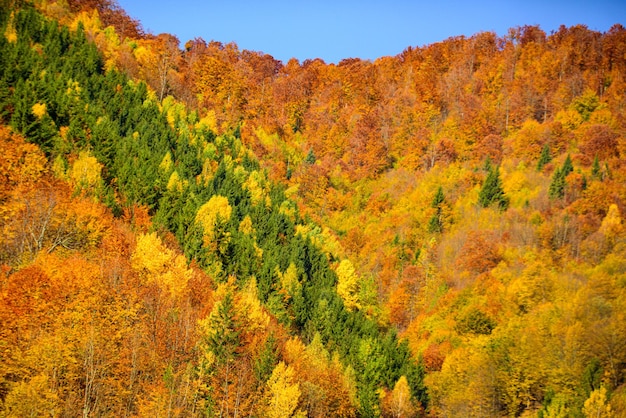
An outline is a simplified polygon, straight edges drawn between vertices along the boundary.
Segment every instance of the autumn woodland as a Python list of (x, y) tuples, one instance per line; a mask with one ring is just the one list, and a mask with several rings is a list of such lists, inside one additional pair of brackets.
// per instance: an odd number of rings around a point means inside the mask
[(239, 49), (236, 44), (149, 34), (112, 0), (0, 0), (0, 417), (53, 416), (58, 417), (626, 417), (626, 113), (626, 29), (619, 23), (603, 34), (583, 26), (561, 27), (549, 35), (537, 26), (512, 27), (504, 37), (489, 32), (451, 38), (373, 61), (350, 58), (333, 65), (316, 60), (281, 62), (264, 53)]

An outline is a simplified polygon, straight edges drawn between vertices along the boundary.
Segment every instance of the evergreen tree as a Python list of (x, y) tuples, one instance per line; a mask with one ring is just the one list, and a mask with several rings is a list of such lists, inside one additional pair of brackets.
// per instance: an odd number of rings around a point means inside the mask
[(228, 292), (218, 306), (214, 316), (211, 316), (209, 320), (211, 332), (205, 337), (206, 348), (215, 354), (217, 364), (223, 364), (231, 361), (239, 355), (239, 349), (241, 345), (240, 336), (240, 325), (235, 316), (235, 308), (232, 294)]
[(311, 165), (315, 163), (316, 161), (316, 157), (314, 152), (313, 149), (310, 149), (305, 159), (305, 161), (306, 163)]
[(592, 178), (599, 180), (602, 180), (602, 175), (598, 157), (597, 154), (596, 155), (593, 162), (591, 172)]
[(552, 160), (552, 157), (550, 152), (550, 148), (548, 144), (545, 144), (540, 155), (539, 160), (537, 166), (537, 171), (541, 171), (544, 166)]
[(549, 194), (550, 198), (554, 199), (563, 197), (566, 182), (565, 181), (565, 177), (561, 169), (556, 169), (549, 187)]
[(562, 167), (561, 170), (563, 173), (564, 177), (568, 177), (566, 176), (573, 172), (573, 167), (571, 159), (569, 154), (568, 154), (565, 161), (564, 162)]
[(443, 231), (442, 207), (445, 201), (445, 196), (444, 196), (442, 187), (440, 186), (437, 191), (431, 203), (432, 208), (436, 209), (436, 211), (430, 219), (428, 227), (428, 231), (431, 233), (439, 233)]
[(573, 171), (573, 167), (570, 156), (568, 155), (561, 168), (556, 170), (555, 171), (551, 183), (549, 187), (549, 195), (551, 199), (563, 198), (565, 193), (566, 181), (566, 177)]
[(431, 203), (431, 207), (436, 209), (441, 207), (441, 204), (445, 202), (445, 198), (442, 187), (440, 185)]
[(273, 334), (270, 334), (265, 343), (261, 351), (254, 361), (254, 372), (258, 382), (265, 382), (270, 376), (276, 364), (278, 363), (279, 355), (277, 340)]
[(488, 207), (496, 203), (501, 210), (507, 210), (509, 203), (509, 199), (505, 194), (502, 188), (502, 184), (499, 173), (499, 166), (494, 169), (492, 168), (489, 172), (485, 181), (479, 193), (479, 202), (482, 207)]
[(436, 213), (430, 218), (428, 226), (428, 231), (431, 233), (438, 233), (442, 232), (443, 228), (443, 226), (441, 220), (439, 216), (439, 213)]
[(484, 171), (489, 172), (491, 171), (493, 167), (490, 156), (487, 156), (483, 168)]

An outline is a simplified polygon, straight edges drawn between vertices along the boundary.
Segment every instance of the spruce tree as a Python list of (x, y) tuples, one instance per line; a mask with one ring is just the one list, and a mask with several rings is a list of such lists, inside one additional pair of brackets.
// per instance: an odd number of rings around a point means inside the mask
[(563, 174), (561, 169), (556, 169), (549, 187), (549, 197), (553, 199), (559, 198), (563, 197), (564, 193), (565, 183), (565, 177)]
[(443, 228), (442, 222), (439, 215), (440, 215), (439, 210), (437, 213), (433, 214), (433, 215), (430, 219), (428, 226), (428, 231), (431, 233), (438, 233), (442, 232)]
[(487, 156), (483, 168), (484, 171), (489, 172), (493, 169), (493, 168), (490, 156)]
[(488, 207), (496, 203), (501, 210), (507, 210), (509, 203), (509, 198), (504, 193), (499, 173), (499, 167), (490, 170), (479, 194), (479, 202), (482, 207)]
[(441, 204), (445, 201), (445, 197), (441, 186), (440, 185), (431, 203), (431, 207), (436, 209), (441, 207)]
[(562, 198), (564, 197), (566, 182), (566, 177), (573, 171), (573, 167), (570, 156), (568, 155), (561, 168), (556, 170), (555, 171), (551, 183), (549, 187), (549, 197), (553, 199)]
[(204, 344), (208, 350), (212, 352), (215, 356), (216, 363), (219, 365), (227, 363), (235, 359), (239, 354), (239, 350), (241, 345), (240, 334), (240, 324), (235, 315), (235, 307), (232, 293), (228, 292), (218, 306), (214, 316), (211, 317), (209, 324), (210, 333), (204, 337)]
[(316, 161), (316, 157), (314, 152), (312, 148), (311, 148), (308, 153), (305, 159), (305, 161), (306, 163), (311, 165), (315, 163)]
[(445, 202), (445, 198), (442, 187), (440, 186), (437, 191), (431, 203), (432, 208), (436, 209), (436, 211), (431, 218), (429, 222), (428, 229), (429, 233), (438, 233), (442, 232), (443, 228), (442, 211), (442, 206)]
[(545, 144), (540, 155), (539, 160), (537, 166), (537, 171), (541, 171), (544, 166), (552, 160), (550, 149), (548, 144)]
[(602, 180), (602, 175), (598, 157), (596, 153), (592, 166), (591, 171), (592, 178), (599, 180)]
[(561, 170), (565, 178), (566, 177), (571, 173), (572, 171), (573, 173), (573, 167), (571, 159), (569, 154), (568, 154), (565, 161), (564, 162), (562, 167)]

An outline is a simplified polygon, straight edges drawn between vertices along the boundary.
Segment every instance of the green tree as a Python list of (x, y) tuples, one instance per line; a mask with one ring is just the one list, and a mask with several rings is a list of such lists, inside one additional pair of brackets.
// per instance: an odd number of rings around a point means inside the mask
[(440, 185), (431, 203), (431, 208), (435, 208), (435, 212), (429, 221), (428, 228), (429, 233), (439, 233), (443, 231), (443, 206), (445, 202), (445, 198), (442, 187)]
[(600, 167), (598, 155), (596, 154), (593, 161), (591, 171), (592, 178), (599, 180), (602, 180), (603, 175), (602, 177), (601, 167)]
[(306, 163), (311, 165), (315, 163), (316, 161), (316, 157), (314, 152), (313, 149), (310, 149), (305, 159), (305, 161)]
[(502, 183), (499, 172), (499, 167), (490, 169), (486, 179), (479, 193), (479, 204), (485, 208), (495, 204), (502, 210), (507, 210), (509, 203), (509, 199), (505, 194), (502, 188)]
[(597, 95), (592, 90), (588, 89), (580, 96), (575, 98), (572, 102), (570, 106), (571, 108), (580, 114), (584, 121), (588, 121), (591, 115), (600, 105), (600, 101)]
[(266, 382), (272, 373), (277, 363), (279, 357), (277, 341), (272, 333), (267, 339), (260, 353), (254, 362), (254, 372), (258, 382)]
[(227, 292), (222, 300), (218, 303), (216, 308), (209, 318), (207, 323), (208, 331), (205, 341), (206, 348), (215, 355), (215, 360), (218, 365), (232, 362), (239, 356), (239, 349), (242, 345), (240, 339), (240, 325), (235, 315), (235, 308), (232, 292)]
[(545, 144), (540, 155), (539, 160), (537, 166), (537, 171), (541, 171), (545, 165), (549, 163), (552, 159), (550, 148), (548, 144)]
[(566, 177), (573, 171), (573, 167), (570, 156), (568, 155), (561, 168), (556, 170), (553, 176), (551, 183), (549, 187), (549, 194), (550, 198), (554, 199), (563, 198), (565, 193), (566, 181)]
[(552, 180), (549, 187), (549, 194), (550, 198), (555, 199), (564, 197), (565, 184), (566, 185), (565, 177), (560, 169), (557, 168), (554, 173)]
[(564, 174), (564, 176), (566, 176), (573, 172), (573, 165), (569, 154), (568, 154), (565, 160), (561, 169), (561, 170)]

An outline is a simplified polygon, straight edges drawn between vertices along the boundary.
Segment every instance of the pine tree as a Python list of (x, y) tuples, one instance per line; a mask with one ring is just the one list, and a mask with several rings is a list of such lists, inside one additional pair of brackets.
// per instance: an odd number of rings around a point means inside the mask
[(573, 173), (573, 167), (571, 159), (569, 154), (568, 154), (565, 161), (564, 162), (562, 167), (561, 170), (565, 178), (566, 177), (571, 173), (572, 171)]
[(549, 187), (549, 195), (551, 199), (563, 198), (565, 193), (566, 177), (573, 171), (573, 167), (570, 156), (568, 155), (561, 168), (556, 170), (555, 171), (551, 183)]
[(445, 196), (444, 196), (442, 187), (440, 186), (437, 191), (431, 203), (432, 208), (436, 209), (436, 211), (430, 219), (428, 227), (428, 231), (431, 233), (438, 233), (442, 232), (443, 228), (442, 211), (442, 207), (445, 201)]
[(565, 181), (565, 177), (563, 174), (561, 169), (556, 169), (549, 187), (549, 194), (550, 198), (554, 199), (558, 198), (562, 198), (564, 194), (564, 190), (566, 182)]
[(544, 166), (552, 160), (552, 157), (550, 152), (550, 148), (548, 144), (545, 144), (540, 155), (539, 160), (537, 166), (537, 171), (541, 171)]
[(442, 232), (443, 228), (443, 226), (437, 212), (430, 218), (428, 226), (428, 231), (431, 233), (438, 233)]
[(241, 344), (240, 337), (240, 326), (235, 316), (235, 307), (232, 294), (229, 292), (224, 297), (217, 307), (216, 311), (212, 314), (209, 320), (210, 328), (210, 332), (205, 338), (206, 347), (215, 355), (217, 364), (220, 365), (231, 361), (238, 356)]
[(597, 154), (596, 155), (593, 162), (591, 172), (592, 178), (599, 180), (602, 180), (602, 175), (598, 157)]
[(258, 355), (254, 362), (254, 372), (258, 382), (266, 382), (269, 377), (271, 376), (272, 372), (278, 361), (279, 355), (278, 350), (277, 341), (274, 335), (270, 334), (265, 343), (261, 351)]
[(492, 166), (491, 158), (488, 156), (487, 155), (483, 168), (484, 171), (489, 172), (493, 169), (493, 164)]
[(504, 193), (499, 173), (499, 167), (490, 170), (484, 183), (479, 193), (479, 202), (481, 206), (485, 208), (497, 203), (498, 207), (502, 210), (507, 210), (509, 203), (509, 198)]
[(310, 149), (305, 159), (305, 161), (306, 163), (311, 165), (315, 163), (316, 161), (316, 157), (314, 152), (313, 149)]
[(440, 185), (431, 203), (431, 207), (436, 209), (441, 207), (441, 204), (445, 201), (445, 197), (441, 186)]

